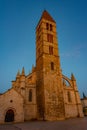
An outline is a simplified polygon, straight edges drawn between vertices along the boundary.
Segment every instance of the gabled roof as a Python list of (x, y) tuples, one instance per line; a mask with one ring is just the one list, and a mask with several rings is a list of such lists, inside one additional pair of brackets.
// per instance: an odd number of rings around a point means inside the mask
[(39, 23), (40, 23), (41, 19), (43, 19), (56, 23), (49, 13), (45, 10), (44, 10), (40, 19), (36, 27), (36, 29)]
[(44, 18), (44, 19), (52, 22), (56, 22), (54, 20), (49, 13), (45, 10), (44, 11), (42, 14), (41, 19)]

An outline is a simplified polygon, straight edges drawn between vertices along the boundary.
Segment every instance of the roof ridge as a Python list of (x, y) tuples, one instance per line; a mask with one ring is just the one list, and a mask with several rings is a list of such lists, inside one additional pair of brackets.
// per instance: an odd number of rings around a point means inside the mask
[(41, 19), (43, 18), (49, 21), (55, 22), (51, 15), (45, 10), (44, 10), (42, 14)]

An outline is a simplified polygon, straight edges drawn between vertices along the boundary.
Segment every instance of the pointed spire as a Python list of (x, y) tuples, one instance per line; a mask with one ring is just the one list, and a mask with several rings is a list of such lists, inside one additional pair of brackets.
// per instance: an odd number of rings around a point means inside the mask
[(18, 69), (18, 72), (16, 76), (17, 77), (21, 76), (20, 75), (20, 71)]
[(42, 14), (41, 19), (44, 18), (44, 19), (52, 22), (56, 22), (54, 20), (49, 13), (45, 10), (44, 10)]
[(25, 75), (25, 72), (24, 67), (23, 67), (21, 75)]
[(83, 93), (83, 98), (87, 98), (84, 92)]
[(76, 80), (72, 72), (71, 76), (71, 80), (74, 81)]

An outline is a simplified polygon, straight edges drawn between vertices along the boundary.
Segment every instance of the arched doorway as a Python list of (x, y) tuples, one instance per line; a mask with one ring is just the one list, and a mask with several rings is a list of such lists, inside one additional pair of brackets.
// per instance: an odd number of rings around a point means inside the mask
[(9, 109), (6, 113), (5, 118), (5, 122), (13, 122), (14, 120), (14, 111), (11, 109)]

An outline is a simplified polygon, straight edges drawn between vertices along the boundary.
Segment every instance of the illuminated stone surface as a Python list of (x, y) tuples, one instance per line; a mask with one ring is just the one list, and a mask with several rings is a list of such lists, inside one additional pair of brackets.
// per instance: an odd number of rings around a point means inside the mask
[[(62, 74), (60, 62), (60, 59), (58, 47), (58, 43), (56, 27), (56, 23), (46, 10), (44, 11), (40, 20), (36, 28), (36, 67), (33, 66), (30, 74), (26, 76), (24, 68), (23, 69), (21, 74), (18, 70), (18, 72), (15, 81), (12, 81), (12, 88), (5, 93), (1, 95), (0, 96), (0, 123), (4, 123), (6, 118), (7, 121), (11, 120), (11, 118), (14, 118), (14, 122), (19, 122), (29, 120), (52, 120), (50, 121), (57, 120), (62, 120), (67, 118), (78, 117), (83, 117), (82, 107), (80, 98), (76, 83), (76, 80), (73, 74), (71, 74), (71, 78), (70, 79)], [(7, 111), (13, 111), (14, 115), (14, 117), (12, 117), (11, 113), (7, 114)]]

